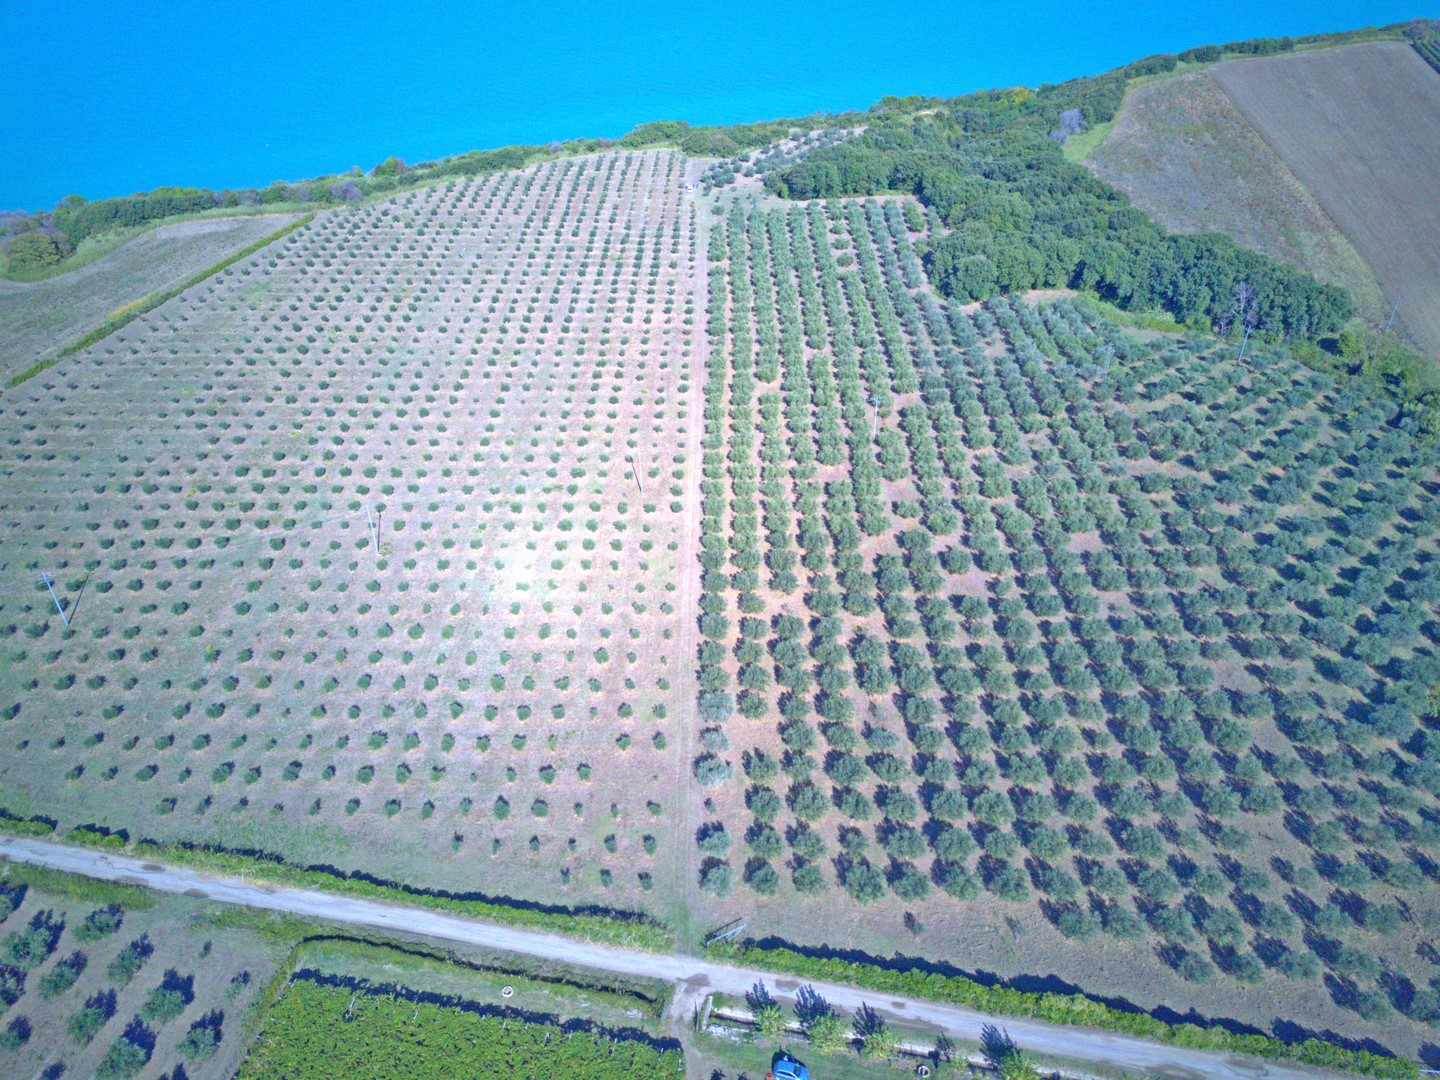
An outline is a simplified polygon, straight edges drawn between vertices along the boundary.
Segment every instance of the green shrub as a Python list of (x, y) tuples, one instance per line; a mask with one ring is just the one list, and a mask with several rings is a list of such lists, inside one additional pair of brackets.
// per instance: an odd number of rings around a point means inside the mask
[(27, 232), (15, 237), (5, 249), (7, 271), (18, 277), (26, 277), (36, 275), (58, 264), (64, 257), (64, 252), (60, 243), (50, 236), (37, 232)]
[(1362, 1050), (1350, 1050), (1312, 1037), (1292, 1044), (1270, 1036), (1236, 1034), (1219, 1027), (1167, 1023), (1149, 1015), (1122, 1011), (1080, 994), (1021, 991), (1002, 986), (986, 986), (960, 975), (944, 975), (915, 968), (883, 967), (827, 957), (811, 957), (783, 947), (764, 948), (748, 943), (715, 943), (707, 952), (718, 960), (879, 991), (956, 1004), (991, 1014), (1032, 1017), (1051, 1023), (1107, 1029), (1182, 1046), (1302, 1062), (1306, 1064), (1390, 1080), (1415, 1080), (1420, 1073), (1414, 1061), (1386, 1057)]
[(123, 920), (123, 911), (117, 904), (92, 911), (74, 931), (75, 938), (82, 942), (94, 942), (119, 930)]
[[(372, 988), (365, 984), (326, 986), (302, 977), (289, 984), (269, 1012), (266, 1027), (239, 1071), (239, 1080), (268, 1080), (273, 1077), (361, 1075), (381, 1080), (434, 1076), (505, 1076), (527, 1071), (519, 1062), (545, 1062), (544, 1072), (584, 1080), (626, 1080), (633, 1077), (680, 1080), (685, 1070), (681, 1051), (659, 1049), (649, 1038), (598, 1029), (569, 1031), (553, 1024), (522, 1021), (513, 1016), (487, 1015), (426, 1000), (402, 987)], [(350, 1018), (348, 1023), (333, 1022), (341, 1014)]]
[(73, 1042), (78, 1046), (88, 1045), (108, 1021), (114, 1010), (113, 995), (96, 994), (82, 1008), (68, 1019), (66, 1027), (67, 1033)]
[(42, 999), (49, 1000), (59, 996), (73, 986), (87, 966), (88, 960), (84, 953), (77, 951), (59, 961), (39, 980), (39, 989)]
[(96, 1071), (96, 1080), (129, 1080), (141, 1072), (149, 1060), (149, 1051), (132, 1039), (128, 1032), (112, 1044)]
[(153, 989), (141, 1007), (140, 1014), (145, 1020), (162, 1024), (167, 1023), (180, 1015), (188, 1003), (187, 994), (181, 987), (174, 985), (169, 973), (165, 984)]

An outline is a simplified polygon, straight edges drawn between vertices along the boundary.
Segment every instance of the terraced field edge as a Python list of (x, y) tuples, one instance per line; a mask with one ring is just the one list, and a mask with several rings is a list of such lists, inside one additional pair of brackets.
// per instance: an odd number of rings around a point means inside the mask
[(116, 311), (100, 325), (73, 342), (59, 349), (54, 356), (40, 360), (11, 378), (5, 385), (7, 389), (13, 389), (69, 357), (111, 335), (139, 317), (153, 310), (187, 290), (273, 243), (309, 224), (317, 215), (311, 213), (261, 238), (211, 266), (187, 278), (177, 286), (151, 294)]

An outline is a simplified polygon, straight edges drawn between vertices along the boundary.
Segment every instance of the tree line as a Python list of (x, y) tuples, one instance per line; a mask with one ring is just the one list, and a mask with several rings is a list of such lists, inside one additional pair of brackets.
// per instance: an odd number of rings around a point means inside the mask
[(1089, 126), (1111, 120), (1119, 107), (1126, 77), (1166, 68), (1161, 58), (1150, 58), (1114, 72), (1030, 91), (1024, 88), (973, 94), (926, 114), (882, 115), (860, 137), (815, 151), (804, 161), (766, 177), (771, 192), (796, 199), (820, 199), (898, 191), (914, 194), (948, 230), (928, 243), (923, 259), (935, 286), (961, 303), (1034, 288), (1073, 287), (1092, 291), (1123, 308), (1164, 309), (1181, 322), (1219, 322), (1232, 307), (1236, 285), (1247, 282), (1256, 292), (1259, 322), (1281, 337), (1308, 339), (1337, 332), (1354, 314), (1349, 294), (1266, 256), (1243, 249), (1223, 235), (1174, 236), (1130, 203), (1126, 196), (1063, 157), (1056, 133), (1061, 114), (1077, 110)]

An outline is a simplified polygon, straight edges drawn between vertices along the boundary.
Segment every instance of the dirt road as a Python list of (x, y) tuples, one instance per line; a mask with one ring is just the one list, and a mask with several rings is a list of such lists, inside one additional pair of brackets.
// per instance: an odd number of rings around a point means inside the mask
[[(803, 980), (754, 969), (733, 967), (682, 954), (655, 954), (594, 944), (552, 934), (502, 926), (426, 910), (291, 887), (266, 885), (241, 879), (213, 876), (185, 868), (164, 866), (134, 858), (28, 838), (0, 837), (0, 857), (105, 880), (139, 884), (162, 892), (177, 893), (341, 923), (419, 935), (519, 953), (614, 972), (670, 980), (696, 990), (742, 995), (762, 981), (777, 1000), (790, 1001)], [(1119, 1034), (1056, 1026), (1015, 1018), (998, 1018), (955, 1006), (819, 982), (807, 984), (832, 1005), (852, 1013), (864, 1003), (900, 1024), (944, 1030), (955, 1038), (979, 1040), (983, 1024), (998, 1023), (1023, 1048), (1091, 1063), (1124, 1067), (1173, 1080), (1313, 1080), (1324, 1073), (1298, 1066), (1167, 1046)]]

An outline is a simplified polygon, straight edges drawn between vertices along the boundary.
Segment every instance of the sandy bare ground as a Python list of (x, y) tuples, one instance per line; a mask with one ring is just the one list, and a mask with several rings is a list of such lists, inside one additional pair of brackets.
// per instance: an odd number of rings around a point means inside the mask
[[(682, 954), (655, 954), (605, 946), (423, 910), (307, 890), (208, 875), (185, 869), (28, 838), (0, 837), (0, 856), (106, 880), (136, 883), (164, 892), (177, 893), (352, 925), (366, 926), (511, 951), (614, 972), (663, 979), (738, 996), (762, 982), (784, 1003), (792, 1000), (801, 983), (790, 977), (751, 968), (738, 968)], [(1183, 1080), (1206, 1078), (1213, 1080), (1313, 1080), (1325, 1073), (1300, 1067), (1158, 1044), (1123, 1035), (1006, 1018), (999, 1020), (1017, 1043), (1031, 1050)], [(839, 984), (809, 983), (828, 1002), (851, 1013), (866, 1004), (903, 1025), (933, 1027), (967, 1039), (979, 1039), (982, 1027), (998, 1019), (967, 1009), (923, 1000), (868, 992)]]
[(1440, 79), (1406, 43), (1382, 42), (1254, 60), (1233, 61), (1215, 66), (1212, 78), (1311, 193), (1372, 268), (1389, 301), (1400, 299), (1399, 318), (1419, 346), (1440, 359), (1440, 181)]

